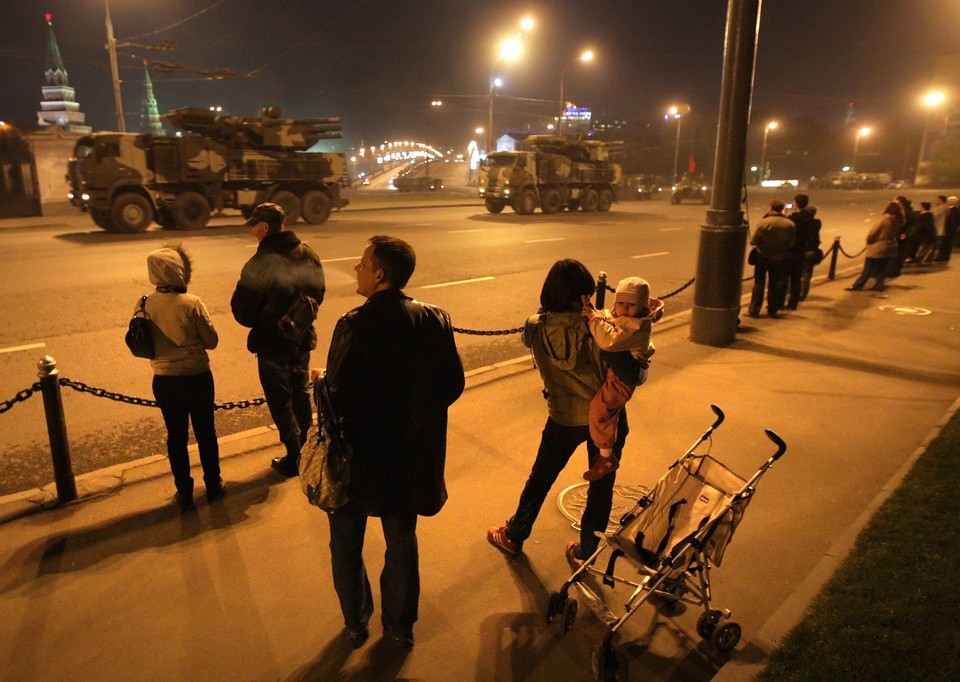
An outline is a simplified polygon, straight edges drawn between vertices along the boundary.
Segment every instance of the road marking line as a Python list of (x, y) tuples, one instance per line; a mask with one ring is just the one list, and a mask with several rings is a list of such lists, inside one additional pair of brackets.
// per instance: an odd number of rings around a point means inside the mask
[(45, 348), (45, 343), (37, 343), (35, 344), (30, 344), (24, 345), (5, 348), (0, 348), (0, 354), (5, 353), (9, 353), (41, 348)]
[(423, 289), (430, 289), (478, 282), (494, 280), (494, 276), (488, 276), (484, 277), (470, 279), (450, 282), (422, 286)]
[(675, 227), (677, 228), (662, 228), (658, 231), (664, 232), (673, 231), (681, 231), (685, 228), (679, 227)]
[(545, 238), (543, 239), (525, 240), (524, 244), (525, 243), (530, 244), (549, 242), (564, 241), (566, 238)]
[(329, 263), (347, 261), (359, 261), (361, 258), (361, 256), (355, 256), (351, 257), (346, 257), (327, 259), (321, 259), (321, 263)]
[(485, 228), (479, 228), (477, 229), (450, 230), (447, 231), (448, 234), (473, 233), (478, 232), (484, 232), (488, 230)]
[(631, 259), (636, 259), (652, 257), (660, 256), (669, 255), (669, 252), (657, 252), (655, 253), (645, 254), (632, 256)]

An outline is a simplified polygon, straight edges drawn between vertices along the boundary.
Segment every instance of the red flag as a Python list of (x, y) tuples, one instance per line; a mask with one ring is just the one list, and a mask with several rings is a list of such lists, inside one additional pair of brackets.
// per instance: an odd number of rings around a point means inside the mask
[(688, 172), (691, 176), (695, 174), (696, 168), (696, 161), (694, 157), (690, 155), (688, 163)]

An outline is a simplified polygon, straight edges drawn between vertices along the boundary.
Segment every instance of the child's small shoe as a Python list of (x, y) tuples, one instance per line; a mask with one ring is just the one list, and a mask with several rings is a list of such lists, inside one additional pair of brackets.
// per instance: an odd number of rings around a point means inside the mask
[(614, 457), (606, 457), (598, 456), (592, 467), (582, 474), (584, 479), (591, 482), (598, 480), (615, 471), (619, 468), (620, 462)]

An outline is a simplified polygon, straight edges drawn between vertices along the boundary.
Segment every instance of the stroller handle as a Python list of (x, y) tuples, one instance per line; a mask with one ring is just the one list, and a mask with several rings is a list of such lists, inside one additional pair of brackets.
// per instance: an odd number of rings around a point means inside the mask
[(715, 422), (711, 425), (710, 429), (713, 430), (720, 426), (724, 420), (725, 416), (723, 412), (719, 406), (715, 404), (711, 404), (711, 409), (715, 414), (717, 418)]
[(777, 452), (771, 457), (772, 461), (777, 461), (787, 449), (785, 442), (771, 429), (765, 429), (765, 433), (772, 442), (777, 445)]

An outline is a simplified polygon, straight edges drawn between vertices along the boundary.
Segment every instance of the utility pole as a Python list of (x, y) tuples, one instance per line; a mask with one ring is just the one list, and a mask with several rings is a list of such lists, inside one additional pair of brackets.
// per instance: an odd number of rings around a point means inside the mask
[(117, 61), (116, 44), (110, 12), (109, 0), (105, 0), (107, 43), (106, 48), (109, 54), (115, 104), (117, 125), (117, 131), (121, 133), (126, 132), (123, 114), (123, 109)]

